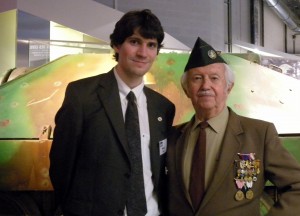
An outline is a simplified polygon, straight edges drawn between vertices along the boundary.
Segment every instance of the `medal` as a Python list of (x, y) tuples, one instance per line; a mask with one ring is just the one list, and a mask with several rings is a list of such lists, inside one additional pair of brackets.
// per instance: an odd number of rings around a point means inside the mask
[(234, 179), (238, 190), (235, 195), (235, 200), (240, 201), (242, 201), (245, 197), (249, 200), (253, 199), (254, 195), (252, 188), (255, 181), (256, 182), (257, 181), (257, 177), (260, 172), (259, 165), (260, 167), (260, 160), (256, 160), (255, 157), (255, 153), (249, 153), (247, 154), (243, 153), (238, 153), (238, 156), (240, 160), (235, 160), (235, 165), (236, 175)]
[(260, 172), (260, 167), (259, 169), (260, 164), (260, 160), (255, 160), (254, 163), (254, 169), (255, 169), (257, 174), (261, 173)]
[(235, 195), (235, 199), (238, 201), (240, 201), (244, 199), (244, 193), (240, 190), (238, 190)]
[(245, 183), (246, 182), (240, 179), (235, 179), (236, 183), (236, 185), (240, 191), (242, 189)]
[(253, 199), (254, 194), (252, 190), (249, 189), (246, 193), (246, 198), (249, 199)]
[(240, 162), (240, 168), (243, 169), (246, 167), (246, 161), (242, 160)]
[[(252, 188), (253, 184), (253, 181), (249, 179), (246, 181), (246, 185), (248, 188)], [(250, 176), (249, 178), (251, 178)]]

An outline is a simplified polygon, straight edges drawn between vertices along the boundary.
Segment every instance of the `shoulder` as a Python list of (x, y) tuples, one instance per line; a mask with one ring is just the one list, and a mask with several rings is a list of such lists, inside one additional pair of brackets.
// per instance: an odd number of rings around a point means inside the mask
[(178, 137), (182, 135), (183, 133), (184, 135), (186, 130), (187, 131), (190, 127), (192, 123), (192, 121), (190, 121), (182, 123), (172, 126), (172, 128), (170, 132), (170, 137), (172, 137), (172, 139), (178, 139)]
[(269, 125), (274, 123), (267, 121), (260, 119), (252, 118), (244, 116), (238, 115), (236, 114), (238, 119), (239, 119), (242, 124), (250, 126), (262, 125), (266, 125), (264, 126)]
[(113, 74), (110, 70), (110, 72), (104, 73), (94, 76), (84, 78), (70, 82), (69, 85), (78, 87), (84, 85), (91, 84), (95, 84), (99, 83), (99, 81), (110, 79), (115, 76)]
[(108, 84), (108, 82), (113, 82), (114, 78), (114, 76), (112, 72), (107, 72), (109, 73), (103, 73), (95, 76), (89, 77), (84, 78), (70, 82), (67, 86), (67, 89), (72, 89), (83, 92), (89, 91), (93, 91), (94, 90), (104, 83)]
[(240, 115), (235, 112), (230, 108), (228, 106), (229, 112), (229, 120), (236, 121), (245, 122), (251, 124), (271, 124), (273, 123), (264, 120), (248, 117)]
[(253, 118), (248, 117), (236, 114), (233, 110), (229, 109), (229, 115), (228, 126), (232, 128), (234, 128), (235, 131), (240, 131), (241, 128), (243, 132), (244, 131), (255, 131), (259, 133), (264, 132), (268, 130), (271, 130), (276, 131), (276, 129), (273, 123), (271, 122), (259, 119)]
[(181, 131), (186, 127), (189, 122), (183, 122), (185, 123), (181, 123), (177, 125), (173, 126), (173, 129), (177, 131)]
[(97, 82), (97, 81), (100, 77), (102, 75), (96, 75), (98, 76), (94, 76), (81, 79), (73, 81), (68, 84), (69, 87), (70, 85), (70, 88), (80, 88), (82, 86), (88, 86), (92, 84)]

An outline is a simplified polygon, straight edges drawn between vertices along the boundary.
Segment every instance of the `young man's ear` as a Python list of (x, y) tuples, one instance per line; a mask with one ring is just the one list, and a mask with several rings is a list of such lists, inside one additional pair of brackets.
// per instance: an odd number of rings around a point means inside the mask
[(112, 47), (115, 52), (118, 53), (119, 49), (119, 47), (115, 45), (112, 46), (114, 47)]

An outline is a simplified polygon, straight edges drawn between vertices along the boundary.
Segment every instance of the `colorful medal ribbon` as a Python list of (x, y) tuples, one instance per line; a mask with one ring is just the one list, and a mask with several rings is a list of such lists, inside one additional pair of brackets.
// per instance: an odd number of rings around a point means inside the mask
[(239, 201), (243, 200), (246, 196), (246, 199), (253, 199), (254, 194), (252, 190), (250, 189), (252, 188), (255, 181), (257, 181), (257, 177), (260, 172), (259, 165), (260, 167), (260, 160), (255, 159), (255, 153), (250, 153), (246, 154), (238, 153), (239, 159), (240, 160), (235, 160), (235, 163), (236, 175), (234, 179), (238, 190), (235, 195), (235, 200)]

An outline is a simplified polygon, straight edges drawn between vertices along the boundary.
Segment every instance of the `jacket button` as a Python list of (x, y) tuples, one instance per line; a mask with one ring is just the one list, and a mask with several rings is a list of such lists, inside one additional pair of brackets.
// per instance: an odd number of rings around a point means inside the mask
[(118, 210), (117, 214), (121, 216), (122, 215), (124, 215), (124, 211), (122, 210)]

